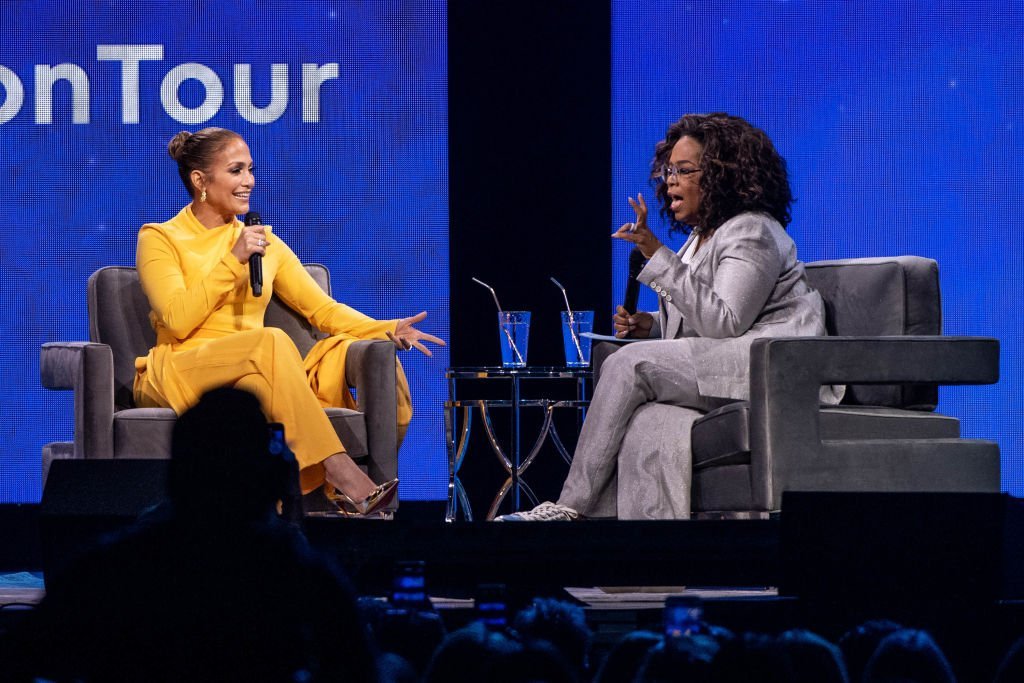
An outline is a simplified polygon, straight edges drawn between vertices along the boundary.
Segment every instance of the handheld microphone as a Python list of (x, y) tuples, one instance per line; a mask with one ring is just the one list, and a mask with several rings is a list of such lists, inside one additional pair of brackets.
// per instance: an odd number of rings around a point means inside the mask
[[(254, 296), (260, 297), (262, 293), (263, 280), (262, 263), (262, 254), (255, 253), (250, 256), (249, 263), (250, 284)], [(250, 211), (244, 215), (244, 224), (247, 226), (262, 225), (261, 218), (259, 213)]]
[(629, 255), (629, 260), (628, 279), (624, 298), (623, 307), (630, 314), (636, 313), (639, 295), (639, 283), (637, 278), (644, 267), (646, 260), (639, 248), (634, 248)]

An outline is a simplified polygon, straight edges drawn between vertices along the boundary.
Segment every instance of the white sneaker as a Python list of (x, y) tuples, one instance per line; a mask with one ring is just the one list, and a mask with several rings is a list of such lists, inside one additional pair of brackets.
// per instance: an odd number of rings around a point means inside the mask
[(577, 521), (580, 516), (576, 510), (560, 504), (549, 502), (544, 502), (532, 509), (495, 517), (493, 521), (499, 522), (508, 521), (520, 522), (545, 521)]

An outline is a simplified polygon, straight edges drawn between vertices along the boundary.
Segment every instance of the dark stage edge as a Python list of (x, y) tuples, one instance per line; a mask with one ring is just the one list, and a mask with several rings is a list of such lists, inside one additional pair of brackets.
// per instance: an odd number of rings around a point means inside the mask
[[(443, 504), (403, 502), (394, 521), (348, 519), (341, 517), (306, 517), (303, 527), (313, 547), (335, 559), (362, 593), (383, 594), (389, 590), (395, 561), (425, 561), (431, 589), (441, 596), (470, 597), (479, 583), (499, 583), (537, 593), (556, 593), (566, 586), (667, 586), (690, 585), (764, 587), (778, 585), (780, 532), (778, 520), (641, 522), (595, 521), (572, 523), (543, 523), (443, 522)], [(39, 571), (65, 565), (100, 537), (128, 527), (135, 516), (124, 514), (48, 514), (43, 505), (0, 505), (0, 536), (12, 542), (0, 544), (0, 571)]]
[[(780, 587), (782, 595), (830, 596), (840, 584), (855, 600), (924, 601), (936, 593), (969, 603), (1024, 598), (1024, 503), (1000, 494), (786, 493), (780, 519), (754, 520), (612, 521), (513, 523), (441, 521), (440, 508), (403, 502), (394, 521), (307, 516), (303, 526), (312, 546), (337, 560), (361, 592), (383, 594), (390, 589), (393, 565), (401, 561), (423, 561), (431, 589), (438, 595), (467, 596), (483, 583), (501, 583), (515, 590), (549, 593), (567, 586), (671, 586)], [(7, 542), (0, 545), (0, 571), (49, 570), (65, 565), (99, 537), (130, 525), (135, 514), (51, 496), (42, 505), (0, 506), (0, 531)]]
[(311, 518), (306, 520), (306, 532), (313, 546), (336, 559), (363, 593), (382, 594), (389, 591), (393, 565), (400, 561), (423, 561), (432, 594), (469, 597), (479, 584), (496, 583), (535, 594), (557, 594), (566, 586), (687, 586), (769, 587), (779, 585), (779, 524), (776, 520), (636, 522), (602, 521), (533, 523), (382, 521)]

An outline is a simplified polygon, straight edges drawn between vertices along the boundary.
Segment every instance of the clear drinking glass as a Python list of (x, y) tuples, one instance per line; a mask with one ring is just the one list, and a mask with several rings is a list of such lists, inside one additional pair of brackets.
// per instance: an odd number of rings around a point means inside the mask
[(527, 360), (528, 339), (531, 313), (527, 311), (498, 311), (499, 332), (502, 366), (508, 368), (526, 367)]
[(591, 338), (581, 336), (585, 332), (593, 332), (594, 311), (573, 311), (571, 321), (568, 311), (561, 311), (563, 341), (566, 365), (568, 367), (586, 367), (590, 366)]

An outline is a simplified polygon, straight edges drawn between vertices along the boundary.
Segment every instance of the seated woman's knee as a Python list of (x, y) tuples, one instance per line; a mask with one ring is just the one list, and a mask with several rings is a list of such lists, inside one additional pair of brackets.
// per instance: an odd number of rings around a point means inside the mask
[(294, 342), (290, 336), (282, 329), (269, 326), (261, 328), (263, 335), (270, 338), (279, 343), (287, 342), (289, 344), (294, 345)]
[(293, 339), (282, 329), (274, 327), (264, 327), (240, 333), (242, 335), (251, 335), (256, 341), (257, 345), (269, 345), (274, 349), (274, 353), (284, 353), (298, 356), (301, 360), (301, 355), (296, 346)]
[(607, 377), (619, 376), (624, 373), (632, 376), (636, 371), (637, 365), (639, 361), (639, 356), (635, 353), (636, 349), (636, 345), (627, 345), (607, 357), (604, 361), (601, 370), (602, 381)]

